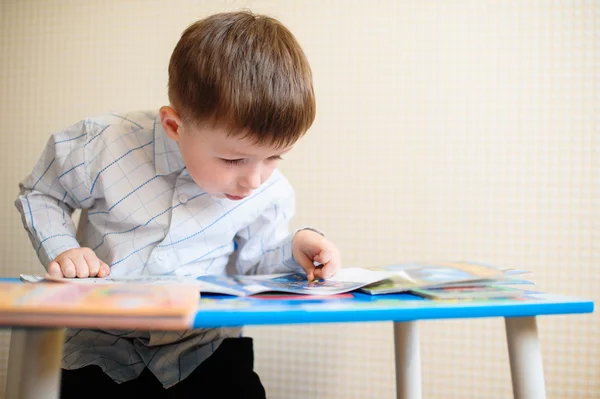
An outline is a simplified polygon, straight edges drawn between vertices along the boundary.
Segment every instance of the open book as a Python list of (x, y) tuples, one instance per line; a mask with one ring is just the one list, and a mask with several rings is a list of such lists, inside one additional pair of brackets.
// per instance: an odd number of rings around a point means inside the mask
[(120, 285), (96, 285), (66, 284), (51, 282), (42, 282), (38, 284), (19, 284), (4, 282), (0, 284), (0, 324), (7, 325), (50, 326), (109, 328), (170, 329), (178, 330), (189, 328), (200, 298), (199, 292), (195, 287), (186, 285), (164, 286), (138, 284)]
[(274, 275), (233, 276), (225, 275), (179, 276), (172, 275), (152, 276), (141, 276), (137, 277), (129, 276), (108, 276), (104, 278), (67, 279), (65, 278), (57, 279), (41, 276), (21, 275), (22, 281), (35, 282), (54, 280), (69, 283), (86, 285), (103, 284), (138, 283), (157, 285), (185, 284), (195, 286), (201, 293), (212, 293), (239, 296), (246, 296), (271, 292), (279, 292), (297, 294), (315, 295), (319, 296), (340, 294), (356, 290), (367, 285), (390, 277), (395, 272), (387, 271), (378, 271), (360, 268), (343, 268), (334, 276), (326, 280), (318, 279), (311, 282), (307, 281), (306, 275), (301, 273)]
[[(83, 285), (102, 284), (141, 283), (156, 285), (189, 284), (201, 292), (239, 296), (247, 296), (268, 293), (284, 293), (322, 296), (340, 294), (358, 290), (373, 295), (406, 292), (412, 292), (419, 295), (435, 298), (435, 293), (458, 295), (459, 289), (449, 290), (449, 288), (479, 287), (478, 289), (462, 290), (463, 296), (470, 292), (482, 296), (482, 290), (492, 285), (527, 284), (528, 281), (515, 279), (509, 276), (527, 271), (505, 270), (469, 262), (438, 262), (436, 263), (412, 263), (393, 265), (373, 269), (355, 268), (341, 268), (334, 277), (325, 280), (319, 279), (309, 282), (304, 273), (298, 273), (275, 275), (212, 275), (190, 276), (163, 275), (155, 276), (109, 276), (104, 278), (68, 279), (53, 279), (49, 277), (26, 275), (21, 275), (22, 280), (32, 282), (51, 280)], [(516, 295), (517, 291), (489, 289), (488, 295), (498, 296), (512, 294)], [(423, 290), (444, 287), (446, 291), (436, 290), (427, 292)]]
[(517, 296), (523, 290), (505, 287), (501, 289), (492, 288), (499, 286), (526, 284), (531, 284), (531, 282), (511, 277), (519, 274), (528, 273), (528, 271), (515, 269), (501, 269), (478, 263), (463, 261), (455, 262), (416, 262), (391, 265), (380, 267), (379, 270), (396, 272), (392, 277), (363, 287), (361, 291), (373, 295), (404, 292), (408, 291), (425, 297), (445, 299), (456, 298), (495, 297)]

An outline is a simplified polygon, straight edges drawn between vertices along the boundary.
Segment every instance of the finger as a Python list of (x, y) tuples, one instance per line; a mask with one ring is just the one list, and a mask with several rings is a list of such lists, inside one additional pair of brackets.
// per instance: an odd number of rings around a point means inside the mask
[(305, 254), (304, 253), (300, 253), (296, 258), (296, 262), (300, 265), (305, 272), (307, 276), (308, 281), (313, 281), (315, 276), (314, 275), (315, 267), (312, 260)]
[(60, 266), (58, 262), (54, 261), (52, 261), (48, 266), (47, 271), (50, 276), (55, 278), (59, 278), (63, 277), (63, 273)]
[(76, 271), (76, 277), (81, 278), (87, 278), (89, 275), (89, 267), (83, 255), (79, 253), (79, 255), (74, 256), (70, 259), (74, 262)]
[(62, 271), (63, 276), (67, 278), (72, 278), (76, 277), (76, 268), (74, 262), (69, 258), (64, 258), (63, 260), (59, 261), (59, 264)]
[(88, 276), (85, 277), (93, 277), (97, 276), (98, 273), (101, 265), (101, 263), (99, 259), (94, 252), (90, 250), (83, 253), (83, 257), (88, 267)]
[(335, 274), (335, 270), (336, 270), (332, 265), (331, 267), (331, 262), (319, 268), (315, 271), (315, 277), (322, 279), (327, 279), (331, 277)]
[(336, 255), (332, 255), (330, 260), (321, 267), (317, 269), (315, 273), (316, 277), (322, 278), (323, 279), (327, 279), (333, 276), (339, 269), (341, 265), (340, 258)]
[(314, 259), (317, 262), (323, 265), (331, 261), (331, 260), (333, 256), (333, 251), (326, 249), (325, 249), (315, 256)]
[(97, 274), (97, 277), (102, 278), (102, 277), (106, 277), (110, 272), (110, 267), (105, 263), (101, 261), (100, 260), (100, 265), (99, 270)]

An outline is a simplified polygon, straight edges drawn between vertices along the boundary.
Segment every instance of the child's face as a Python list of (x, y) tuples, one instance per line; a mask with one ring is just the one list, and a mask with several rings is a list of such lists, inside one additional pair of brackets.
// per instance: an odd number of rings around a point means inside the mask
[(249, 195), (271, 176), (282, 155), (290, 150), (292, 146), (281, 149), (275, 147), (255, 144), (251, 139), (227, 136), (228, 130), (222, 126), (190, 127), (183, 125), (180, 121), (163, 114), (161, 107), (161, 119), (165, 131), (170, 138), (178, 142), (184, 163), (195, 183), (211, 195), (219, 197), (225, 197), (231, 200), (240, 200)]

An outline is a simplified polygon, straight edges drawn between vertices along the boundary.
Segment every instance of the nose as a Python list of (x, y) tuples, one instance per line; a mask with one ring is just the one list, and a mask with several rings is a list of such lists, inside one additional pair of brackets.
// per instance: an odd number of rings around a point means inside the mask
[(254, 190), (258, 188), (262, 182), (261, 175), (259, 168), (252, 168), (252, 170), (247, 171), (247, 172), (240, 181), (240, 185), (246, 189)]

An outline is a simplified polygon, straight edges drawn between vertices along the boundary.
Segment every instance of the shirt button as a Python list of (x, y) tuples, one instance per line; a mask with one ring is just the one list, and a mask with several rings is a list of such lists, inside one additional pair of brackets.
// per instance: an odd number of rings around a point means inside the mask
[(186, 195), (182, 194), (179, 197), (179, 199), (180, 203), (184, 204), (187, 203), (188, 199), (188, 197)]
[(166, 256), (164, 253), (160, 252), (157, 255), (157, 259), (160, 261), (164, 260)]

